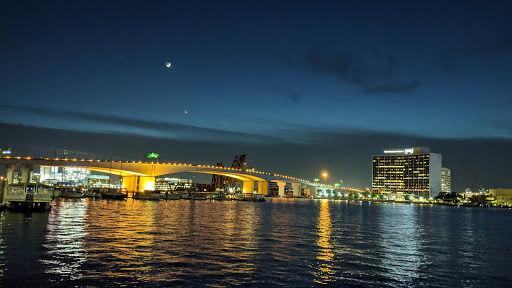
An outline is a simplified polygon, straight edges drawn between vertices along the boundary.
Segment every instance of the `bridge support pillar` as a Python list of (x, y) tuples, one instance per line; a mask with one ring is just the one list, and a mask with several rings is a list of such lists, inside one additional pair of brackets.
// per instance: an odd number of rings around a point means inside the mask
[(301, 196), (300, 190), (301, 186), (300, 183), (292, 183), (293, 195), (294, 197), (298, 197)]
[(258, 194), (261, 194), (268, 195), (268, 191), (269, 183), (268, 181), (260, 181), (262, 180), (258, 181)]
[(140, 176), (139, 179), (139, 184), (138, 191), (145, 190), (154, 190), (155, 188), (155, 177), (147, 176)]
[(277, 184), (279, 188), (278, 193), (279, 197), (284, 197), (285, 195), (285, 190), (286, 182), (277, 182)]
[(122, 187), (128, 191), (137, 191), (137, 184), (138, 176), (132, 175), (128, 176), (123, 176), (122, 179)]
[(22, 165), (21, 169), (22, 171), (22, 181), (21, 183), (25, 184), (29, 183), (30, 179), (30, 173), (32, 170), (33, 166), (31, 165)]
[(254, 181), (246, 180), (248, 181), (243, 181), (243, 193), (254, 193)]
[(317, 195), (317, 187), (315, 186), (309, 186), (309, 194), (311, 198), (312, 196), (314, 199)]
[(6, 169), (7, 171), (6, 175), (6, 179), (8, 184), (13, 184), (14, 178), (14, 172), (16, 169), (16, 165), (14, 165), (10, 164), (12, 165), (7, 165)]

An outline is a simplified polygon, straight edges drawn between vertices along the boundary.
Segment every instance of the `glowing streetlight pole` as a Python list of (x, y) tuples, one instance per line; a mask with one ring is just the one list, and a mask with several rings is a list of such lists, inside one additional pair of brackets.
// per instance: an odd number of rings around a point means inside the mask
[(323, 173), (324, 178), (325, 182), (326, 185), (326, 179), (328, 175), (327, 173)]

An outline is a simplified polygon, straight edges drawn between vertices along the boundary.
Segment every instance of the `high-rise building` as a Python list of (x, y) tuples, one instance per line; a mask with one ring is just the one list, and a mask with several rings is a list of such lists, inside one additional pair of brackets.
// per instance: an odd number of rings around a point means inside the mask
[(413, 147), (415, 148), (397, 149), (388, 149), (384, 150), (383, 155), (374, 155), (372, 161), (372, 186), (373, 190), (381, 193), (394, 193), (398, 199), (404, 195), (411, 194), (420, 197), (428, 198), (437, 196), (441, 191), (442, 165), (442, 154), (430, 153), (430, 149), (426, 147)]
[(449, 168), (443, 167), (442, 166), (442, 171), (441, 188), (442, 192), (451, 193), (451, 171)]

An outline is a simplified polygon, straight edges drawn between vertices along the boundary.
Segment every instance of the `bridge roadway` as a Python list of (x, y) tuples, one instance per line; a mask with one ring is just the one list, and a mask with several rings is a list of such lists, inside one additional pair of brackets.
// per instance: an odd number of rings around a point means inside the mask
[[(122, 184), (128, 191), (147, 190), (153, 190), (156, 176), (166, 175), (183, 172), (187, 172), (222, 175), (235, 178), (243, 182), (243, 193), (253, 193), (255, 190), (255, 182), (258, 182), (257, 189), (258, 193), (267, 195), (269, 190), (269, 182), (276, 182), (279, 188), (279, 196), (283, 197), (286, 183), (290, 183), (292, 187), (294, 196), (300, 196), (300, 192), (303, 187), (307, 190), (307, 195), (315, 197), (319, 191), (324, 192), (328, 189), (335, 190), (335, 186), (311, 182), (306, 180), (288, 176), (257, 171), (246, 171), (229, 167), (220, 167), (208, 165), (196, 165), (180, 163), (167, 163), (116, 161), (85, 159), (40, 158), (4, 156), (0, 158), (0, 165), (6, 165), (7, 169), (7, 183), (12, 185), (14, 177), (14, 172), (17, 166), (21, 166), (23, 183), (28, 183), (30, 172), (34, 166), (79, 167), (94, 171), (106, 173), (122, 177)], [(362, 192), (361, 190), (352, 188), (338, 188), (341, 190)]]

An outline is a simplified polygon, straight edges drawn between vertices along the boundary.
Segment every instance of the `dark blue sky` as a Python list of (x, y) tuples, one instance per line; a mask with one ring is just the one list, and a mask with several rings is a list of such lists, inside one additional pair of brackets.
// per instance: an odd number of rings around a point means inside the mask
[[(0, 122), (91, 133), (118, 133), (187, 141), (208, 141), (223, 143), (293, 145), (321, 149), (325, 139), (342, 135), (396, 135), (397, 142), (375, 143), (373, 150), (358, 151), (367, 157), (384, 149), (386, 144), (417, 146), (425, 144), (400, 140), (402, 136), (461, 141), (479, 139), (509, 143), (512, 139), (512, 2), (504, 1), (169, 1), (1, 1), (0, 6), (0, 94), (2, 98)], [(311, 169), (297, 172), (308, 178), (314, 177)], [(173, 64), (171, 69), (164, 67), (167, 60)], [(363, 175), (357, 184), (368, 183)], [(339, 151), (339, 157), (352, 152)], [(440, 145), (434, 152), (443, 153)], [(329, 162), (332, 154), (323, 156)]]

